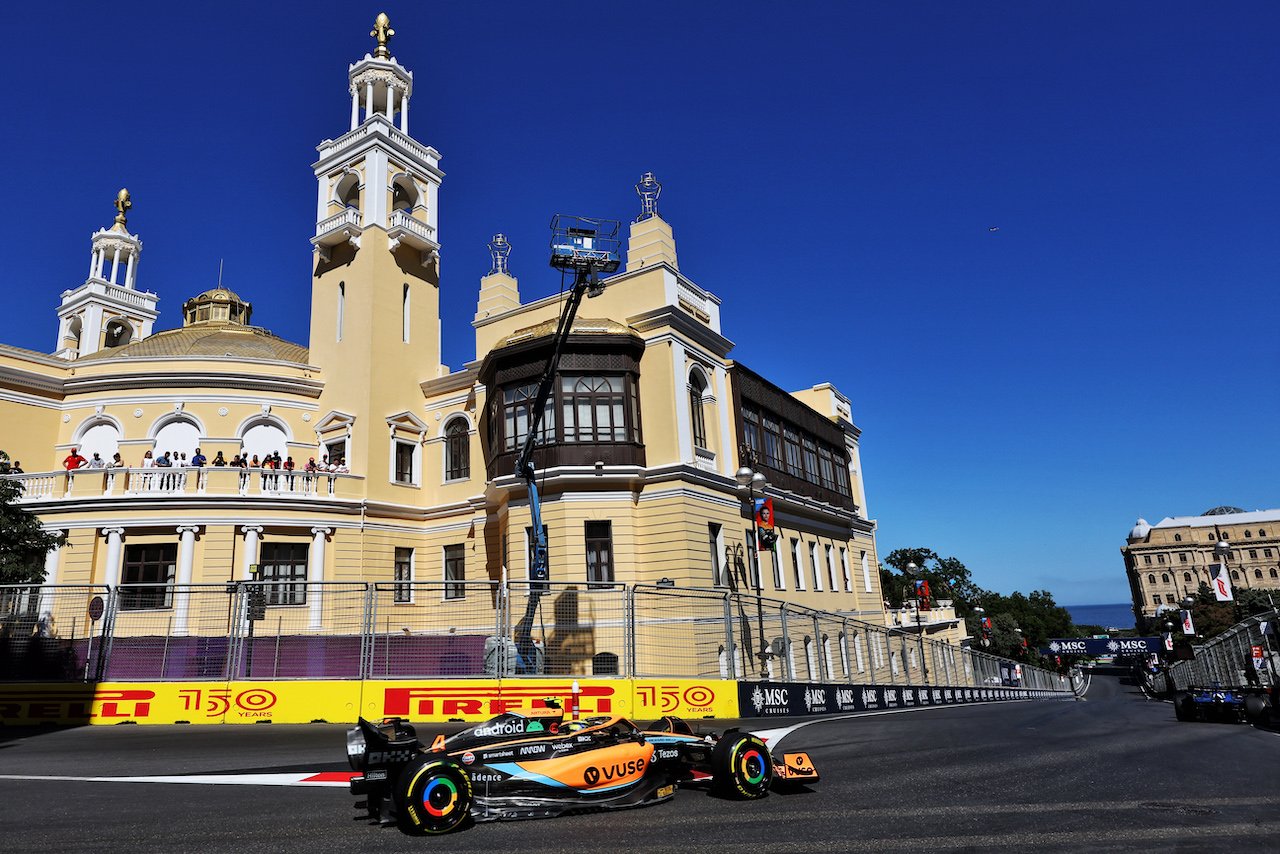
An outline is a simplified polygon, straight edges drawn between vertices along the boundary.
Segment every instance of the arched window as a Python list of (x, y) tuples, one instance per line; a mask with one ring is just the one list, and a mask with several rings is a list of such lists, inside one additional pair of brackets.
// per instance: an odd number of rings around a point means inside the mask
[(1154, 574), (1149, 574), (1148, 577), (1148, 583), (1152, 585), (1154, 585), (1156, 582)]
[(119, 442), (121, 438), (120, 430), (114, 423), (103, 420), (99, 420), (83, 430), (77, 442), (79, 452), (84, 458), (92, 460), (95, 453), (105, 462), (110, 462), (119, 449)]
[(194, 454), (194, 449), (199, 446), (201, 430), (195, 422), (184, 417), (174, 419), (163, 425), (155, 435), (154, 448), (156, 455), (166, 452), (188, 453), (188, 458)]
[(1244, 533), (1246, 538), (1250, 538), (1252, 537), (1252, 533), (1249, 529), (1245, 529)]
[(114, 319), (107, 324), (104, 345), (109, 348), (123, 346), (132, 342), (133, 330), (127, 321), (120, 319)]
[(1269, 571), (1270, 578), (1278, 578), (1278, 572), (1277, 568), (1272, 567)]
[(410, 214), (417, 203), (419, 195), (414, 181), (405, 175), (399, 175), (393, 180), (392, 189), (392, 211), (404, 211)]
[(73, 317), (69, 323), (66, 336), (64, 339), (64, 345), (78, 349), (80, 343), (82, 328), (82, 321), (80, 317)]
[(360, 209), (360, 187), (358, 175), (349, 171), (343, 176), (335, 190), (335, 197), (344, 207)]
[(1255, 569), (1254, 572), (1255, 579), (1262, 579), (1263, 575), (1261, 569)]
[(460, 416), (451, 420), (448, 424), (445, 431), (446, 441), (446, 480), (455, 480), (469, 478), (470, 474), (469, 458), (470, 440), (468, 425), (465, 419)]
[(1168, 584), (1170, 579), (1167, 573), (1163, 573), (1161, 577), (1162, 583)]
[(261, 418), (248, 425), (241, 435), (242, 444), (241, 453), (251, 457), (255, 455), (262, 459), (267, 455), (279, 452), (283, 458), (289, 456), (288, 436), (282, 428), (272, 420)]
[(1264, 529), (1260, 529), (1259, 532), (1259, 536), (1261, 537), (1265, 537), (1266, 533)]
[(1184, 582), (1189, 584), (1192, 580), (1190, 572), (1184, 572), (1183, 575)]
[(1179, 542), (1183, 540), (1181, 534), (1175, 534), (1175, 541)]
[(694, 446), (702, 448), (707, 448), (707, 439), (703, 401), (706, 394), (707, 384), (705, 378), (700, 370), (695, 370), (690, 373), (689, 380), (689, 400), (691, 424)]
[(1233, 581), (1238, 581), (1240, 576), (1237, 570), (1231, 570), (1231, 577)]

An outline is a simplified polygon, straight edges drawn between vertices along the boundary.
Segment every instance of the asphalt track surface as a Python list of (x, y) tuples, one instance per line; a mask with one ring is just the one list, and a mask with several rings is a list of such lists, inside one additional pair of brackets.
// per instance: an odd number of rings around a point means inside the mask
[[(683, 852), (1054, 852), (1274, 852), (1280, 849), (1280, 735), (1245, 725), (1176, 723), (1171, 704), (1149, 700), (1116, 676), (1095, 676), (1085, 699), (932, 708), (812, 722), (784, 736), (782, 748), (808, 750), (823, 778), (809, 790), (747, 802), (723, 800), (697, 789), (681, 790), (673, 801), (648, 808), (534, 821), (483, 824), (450, 836), (422, 839), (354, 820), (353, 797), (339, 785), (265, 785), (251, 781), (281, 781), (346, 770), (343, 726), (327, 725), (96, 727), (56, 730), (0, 729), (0, 852), (295, 852), (446, 851), (453, 852), (660, 851)], [(224, 783), (90, 780), (84, 778), (157, 777), (210, 780)], [(743, 726), (764, 729), (781, 723), (752, 721)]]

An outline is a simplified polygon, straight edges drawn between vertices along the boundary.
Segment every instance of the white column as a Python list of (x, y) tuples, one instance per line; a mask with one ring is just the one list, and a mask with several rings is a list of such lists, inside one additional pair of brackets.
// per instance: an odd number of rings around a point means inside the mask
[(259, 540), (264, 528), (260, 526), (242, 526), (244, 537), (242, 579), (251, 580), (251, 566), (258, 563), (259, 553)]
[(683, 462), (691, 462), (695, 460), (692, 442), (689, 405), (688, 378), (684, 345), (679, 340), (672, 340), (671, 344), (675, 395), (676, 421), (679, 459)]
[(323, 605), (321, 592), (323, 588), (313, 584), (324, 581), (324, 568), (326, 536), (332, 532), (332, 528), (324, 527), (316, 527), (311, 529), (313, 536), (313, 541), (309, 556), (308, 579), (308, 598), (310, 610), (310, 619), (309, 630), (320, 630), (323, 625)]
[(191, 584), (194, 560), (195, 536), (200, 526), (184, 525), (175, 528), (180, 536), (180, 545), (174, 595), (174, 620), (172, 632), (173, 636), (185, 636), (187, 632), (190, 590), (185, 587)]
[[(56, 585), (58, 580), (58, 573), (60, 561), (60, 547), (55, 547), (46, 554), (44, 585)], [(52, 614), (54, 605), (52, 593), (42, 589), (40, 602), (38, 610), (41, 619), (45, 620)], [(56, 537), (64, 534), (60, 529), (47, 532)]]
[(96, 250), (91, 253), (91, 261), (89, 275), (88, 273), (89, 278), (95, 277), (98, 260), (98, 254)]
[(730, 419), (731, 399), (726, 370), (721, 365), (716, 365), (714, 371), (716, 407), (719, 418), (721, 437), (721, 445), (720, 464), (722, 473), (732, 476), (735, 472), (736, 445)]
[(385, 111), (385, 115), (389, 123), (393, 124), (394, 108), (395, 87), (388, 83), (387, 86)]
[(352, 97), (351, 114), (351, 130), (355, 130), (358, 126), (359, 122), (359, 104), (358, 91), (356, 87), (352, 85), (351, 92)]
[(409, 96), (407, 89), (402, 96), (401, 101), (401, 131), (408, 136)]
[(367, 80), (365, 88), (365, 120), (367, 121), (374, 116), (373, 90), (373, 85), (372, 80)]
[(121, 565), (122, 539), (125, 529), (118, 527), (102, 529), (102, 533), (107, 537), (107, 547), (104, 571), (104, 583), (109, 587), (113, 588), (120, 583)]
[(125, 287), (130, 288), (134, 288), (135, 265), (137, 254), (136, 252), (131, 251), (128, 258), (125, 283)]
[(117, 277), (119, 262), (120, 249), (118, 247), (114, 250), (113, 259), (113, 263), (110, 280), (112, 284), (117, 284)]

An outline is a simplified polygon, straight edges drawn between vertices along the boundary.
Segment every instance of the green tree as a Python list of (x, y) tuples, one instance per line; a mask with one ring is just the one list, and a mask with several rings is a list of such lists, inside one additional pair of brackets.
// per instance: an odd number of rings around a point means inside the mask
[(37, 517), (15, 503), (23, 491), (20, 482), (1, 476), (9, 474), (11, 468), (8, 454), (0, 450), (0, 583), (39, 583), (45, 579), (44, 560), (49, 551), (67, 543), (65, 535), (56, 536), (43, 530)]
[[(958, 617), (964, 619), (972, 632), (975, 625), (974, 606), (988, 594), (972, 581), (970, 572), (960, 560), (954, 557), (941, 558), (934, 551), (924, 548), (895, 549), (883, 560), (897, 572), (881, 568), (882, 589), (893, 607), (902, 607), (905, 589), (908, 598), (913, 598), (914, 583), (919, 580), (928, 581), (931, 599), (952, 599)], [(908, 574), (907, 565), (914, 563), (916, 567), (913, 573)]]

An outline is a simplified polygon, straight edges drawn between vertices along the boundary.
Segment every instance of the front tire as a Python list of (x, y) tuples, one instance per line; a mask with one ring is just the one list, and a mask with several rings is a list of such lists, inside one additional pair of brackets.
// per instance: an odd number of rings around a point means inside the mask
[(407, 765), (398, 778), (395, 789), (398, 825), (402, 832), (412, 835), (446, 833), (459, 829), (469, 816), (473, 798), (470, 779), (462, 767), (448, 760), (424, 756)]
[(741, 799), (756, 799), (766, 795), (773, 780), (773, 764), (769, 750), (761, 739), (749, 733), (728, 733), (713, 748), (711, 759), (714, 789), (720, 794)]

